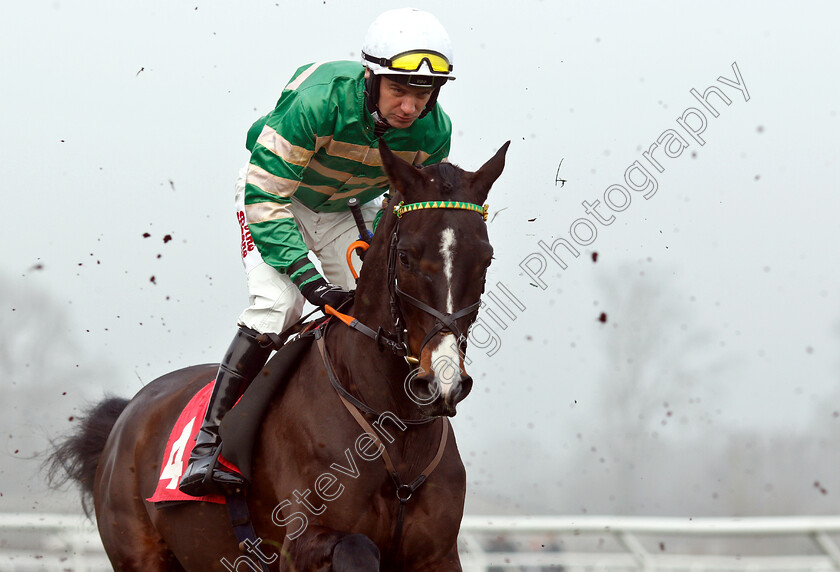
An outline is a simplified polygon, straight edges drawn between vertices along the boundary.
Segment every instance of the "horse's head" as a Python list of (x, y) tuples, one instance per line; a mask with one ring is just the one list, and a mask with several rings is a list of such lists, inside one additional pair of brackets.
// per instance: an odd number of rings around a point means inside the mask
[[(407, 330), (407, 343), (411, 354), (420, 362), (405, 381), (406, 392), (425, 415), (455, 415), (457, 403), (466, 397), (472, 387), (472, 378), (465, 372), (464, 363), (468, 331), (477, 314), (488, 268), (494, 253), (487, 236), (486, 212), (482, 207), (492, 185), (502, 172), (509, 141), (477, 172), (468, 172), (446, 162), (418, 169), (398, 157), (382, 142), (380, 149), (384, 168), (396, 193), (391, 199), (389, 210), (402, 202), (407, 206), (392, 218), (389, 263), (389, 286), (399, 325)], [(445, 201), (443, 205), (425, 204), (433, 201)]]

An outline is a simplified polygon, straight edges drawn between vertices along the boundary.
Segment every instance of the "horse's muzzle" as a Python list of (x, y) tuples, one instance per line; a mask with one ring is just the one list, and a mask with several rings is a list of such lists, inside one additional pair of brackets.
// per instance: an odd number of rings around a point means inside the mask
[(473, 383), (472, 377), (462, 373), (455, 378), (442, 380), (433, 373), (412, 378), (407, 385), (406, 389), (409, 396), (418, 406), (421, 413), (426, 416), (446, 416), (453, 417), (456, 413), (456, 405), (470, 394)]

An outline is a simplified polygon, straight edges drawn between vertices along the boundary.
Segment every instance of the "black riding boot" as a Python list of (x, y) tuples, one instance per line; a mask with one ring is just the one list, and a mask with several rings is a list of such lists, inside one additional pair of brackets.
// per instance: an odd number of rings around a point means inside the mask
[(218, 371), (215, 384), (202, 425), (196, 437), (196, 444), (191, 453), (188, 465), (179, 483), (179, 491), (192, 496), (201, 496), (209, 494), (223, 494), (244, 488), (247, 484), (241, 476), (226, 470), (216, 462), (221, 448), (219, 426), (222, 418), (233, 406), (251, 382), (262, 369), (272, 349), (263, 347), (256, 340), (257, 332), (248, 328), (240, 327), (226, 353)]

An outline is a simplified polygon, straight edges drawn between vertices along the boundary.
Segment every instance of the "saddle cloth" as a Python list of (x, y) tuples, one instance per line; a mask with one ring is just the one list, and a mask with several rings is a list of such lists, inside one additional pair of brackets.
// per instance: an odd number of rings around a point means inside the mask
[[(219, 463), (226, 467), (243, 475), (247, 482), (252, 480), (253, 451), (264, 415), (272, 400), (278, 397), (304, 354), (312, 344), (314, 337), (310, 331), (287, 343), (270, 359), (261, 373), (248, 388), (231, 411), (224, 416), (220, 428), (223, 443)], [(194, 497), (181, 493), (177, 487), (185, 469), (213, 389), (215, 379), (201, 389), (189, 402), (174, 425), (167, 442), (162, 461), (159, 481), (154, 494), (146, 500), (150, 502), (177, 501), (203, 501), (221, 503), (225, 502), (223, 495), (213, 495)]]
[[(161, 470), (157, 487), (153, 495), (145, 500), (149, 502), (194, 501), (202, 501), (224, 504), (224, 495), (211, 495), (196, 497), (184, 494), (178, 490), (178, 485), (185, 469), (191, 452), (195, 444), (195, 437), (201, 425), (215, 383), (215, 379), (196, 393), (186, 406), (178, 418), (169, 436), (161, 464)], [(219, 463), (234, 471), (239, 472), (238, 468), (220, 455)]]

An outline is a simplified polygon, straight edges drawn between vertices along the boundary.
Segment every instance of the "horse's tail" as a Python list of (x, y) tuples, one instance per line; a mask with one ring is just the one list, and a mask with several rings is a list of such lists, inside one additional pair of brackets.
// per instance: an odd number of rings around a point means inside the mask
[(81, 487), (83, 509), (88, 517), (92, 515), (91, 507), (93, 495), (94, 479), (99, 461), (109, 435), (117, 419), (130, 402), (126, 399), (110, 397), (95, 405), (86, 411), (76, 431), (52, 444), (54, 449), (45, 462), (48, 483), (53, 488), (57, 488), (72, 480), (76, 481)]

